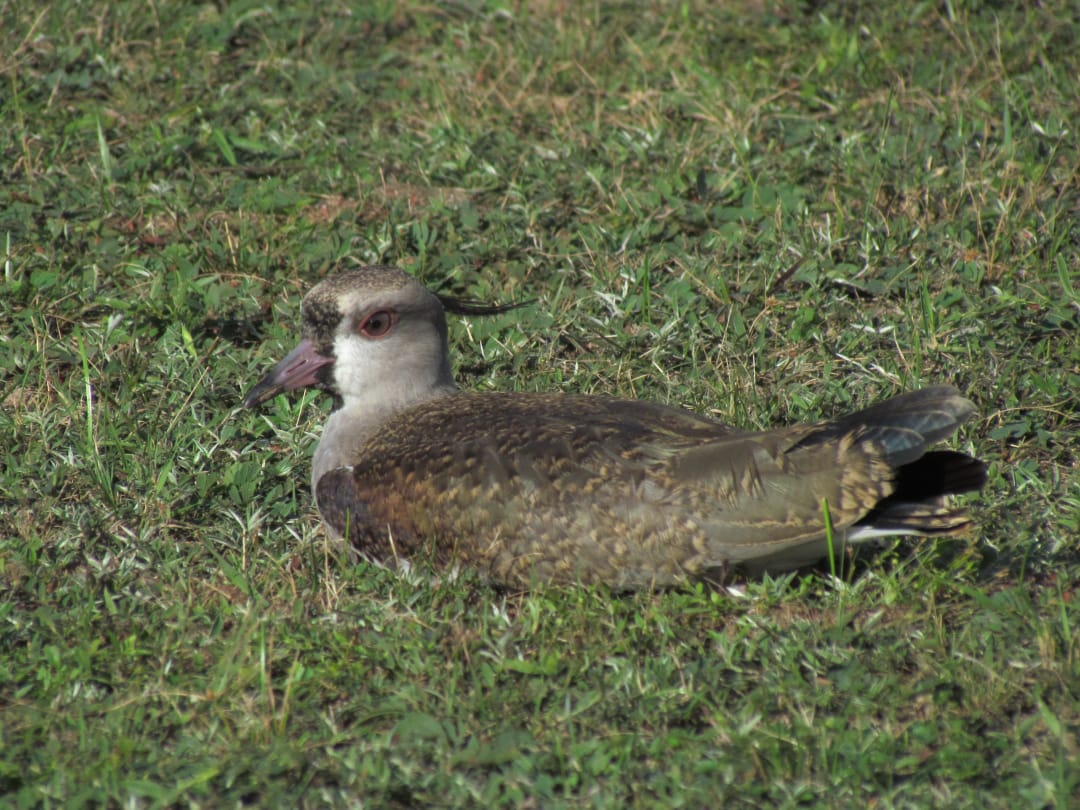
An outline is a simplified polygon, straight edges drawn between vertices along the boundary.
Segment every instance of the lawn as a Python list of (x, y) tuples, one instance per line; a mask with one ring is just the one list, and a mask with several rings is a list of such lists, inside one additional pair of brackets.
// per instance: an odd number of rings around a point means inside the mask
[[(1080, 31), (1075, 3), (647, 2), (67, 2), (0, 4), (0, 806), (35, 807), (1075, 807), (1080, 800)], [(845, 559), (835, 578), (825, 566), (778, 579), (632, 595), (579, 587), (520, 593), (418, 567), (408, 574), (355, 563), (324, 542), (308, 493), (311, 452), (330, 403), (311, 393), (243, 411), (240, 397), (297, 340), (301, 294), (336, 269), (393, 263), (449, 294), (490, 302), (534, 301), (505, 315), (451, 319), (458, 378), (467, 389), (592, 392), (673, 402), (749, 429), (827, 418), (917, 386), (950, 381), (980, 410), (953, 445), (990, 461), (989, 485), (968, 500), (979, 528), (961, 539), (886, 541)]]

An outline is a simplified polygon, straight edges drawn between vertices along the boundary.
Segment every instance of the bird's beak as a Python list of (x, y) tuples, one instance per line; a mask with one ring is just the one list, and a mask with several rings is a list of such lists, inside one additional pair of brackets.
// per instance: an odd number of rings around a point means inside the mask
[(313, 343), (308, 339), (304, 339), (259, 382), (244, 396), (243, 405), (247, 408), (252, 408), (285, 391), (315, 385), (320, 381), (318, 373), (320, 369), (333, 363), (334, 359), (317, 352)]

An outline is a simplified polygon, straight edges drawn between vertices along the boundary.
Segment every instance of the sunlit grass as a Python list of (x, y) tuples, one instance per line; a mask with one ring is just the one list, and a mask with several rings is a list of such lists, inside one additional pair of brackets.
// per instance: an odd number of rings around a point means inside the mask
[[(1069, 806), (1075, 799), (1080, 706), (1078, 425), (1080, 288), (1078, 26), (1068, 4), (865, 6), (747, 2), (716, 4), (219, 4), (20, 4), (2, 11), (0, 364), (0, 795), (15, 806), (421, 806)], [(359, 566), (322, 541), (309, 499), (309, 457), (327, 406), (310, 395), (242, 412), (239, 396), (297, 338), (300, 295), (336, 267), (394, 262), (442, 290), (474, 300), (537, 302), (496, 318), (451, 320), (459, 379), (468, 388), (603, 392), (679, 403), (748, 429), (830, 416), (919, 385), (952, 381), (976, 401), (980, 414), (956, 444), (991, 461), (990, 484), (972, 503), (979, 528), (969, 539), (888, 542), (853, 556), (839, 546), (816, 571), (717, 590), (615, 596), (600, 588), (505, 594), (475, 579)]]

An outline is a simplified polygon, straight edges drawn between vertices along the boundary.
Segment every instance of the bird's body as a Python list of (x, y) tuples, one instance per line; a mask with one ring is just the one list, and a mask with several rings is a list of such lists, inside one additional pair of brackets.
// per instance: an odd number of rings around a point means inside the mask
[(313, 490), (324, 525), (367, 557), (384, 561), (422, 556), (441, 564), (468, 565), (503, 584), (604, 583), (618, 589), (661, 587), (713, 576), (735, 566), (751, 572), (779, 571), (814, 562), (827, 553), (825, 503), (836, 546), (890, 534), (948, 534), (968, 526), (967, 514), (946, 504), (947, 495), (981, 487), (986, 465), (959, 452), (927, 450), (974, 413), (974, 407), (951, 387), (940, 386), (909, 393), (835, 421), (760, 432), (743, 432), (687, 410), (644, 401), (556, 394), (459, 392), (450, 377), (443, 301), (394, 268), (367, 268), (322, 282), (304, 302), (305, 341), (246, 397), (251, 406), (285, 389), (312, 384), (329, 390), (340, 404), (330, 418), (314, 459)]

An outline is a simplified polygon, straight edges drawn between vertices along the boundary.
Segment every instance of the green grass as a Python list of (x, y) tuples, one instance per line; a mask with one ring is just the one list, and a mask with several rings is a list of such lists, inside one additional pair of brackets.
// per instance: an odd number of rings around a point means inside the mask
[[(733, 3), (52, 3), (0, 3), (0, 803), (13, 806), (687, 806), (1068, 807), (1080, 800), (1080, 335), (1080, 26), (1069, 3)], [(296, 340), (301, 293), (336, 268), (391, 262), (454, 294), (490, 301), (538, 300), (513, 314), (452, 323), (460, 379), (467, 388), (602, 392), (676, 402), (748, 428), (826, 417), (920, 385), (951, 380), (975, 400), (981, 415), (956, 441), (992, 462), (988, 488), (972, 501), (980, 530), (965, 540), (890, 543), (799, 576), (747, 585), (745, 598), (702, 589), (620, 596), (596, 589), (506, 594), (465, 575), (455, 581), (352, 565), (324, 547), (308, 495), (309, 458), (327, 404), (308, 396), (242, 412), (239, 397)]]

